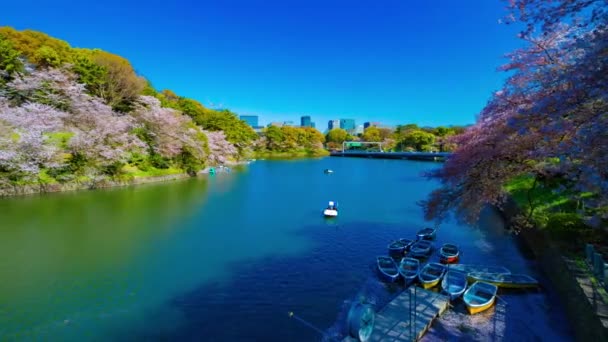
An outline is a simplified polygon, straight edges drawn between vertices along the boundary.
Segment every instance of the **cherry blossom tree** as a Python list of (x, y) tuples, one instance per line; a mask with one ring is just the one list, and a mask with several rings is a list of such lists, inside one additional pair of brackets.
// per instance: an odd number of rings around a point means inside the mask
[(608, 148), (608, 89), (607, 85), (608, 47), (608, 0), (563, 0), (559, 1), (515, 0), (510, 2), (511, 13), (506, 22), (522, 22), (526, 26), (519, 36), (527, 42), (526, 47), (509, 54), (509, 62), (502, 69), (512, 73), (502, 90), (498, 91), (479, 115), (477, 123), (463, 134), (450, 139), (459, 146), (452, 157), (439, 170), (432, 172), (427, 176), (440, 180), (442, 187), (432, 193), (424, 205), (427, 219), (441, 219), (454, 208), (457, 214), (469, 221), (474, 221), (485, 202), (500, 205), (506, 199), (504, 184), (518, 175), (531, 175), (538, 179), (557, 176), (570, 186), (569, 191), (593, 193), (586, 205), (601, 210), (608, 205), (608, 156), (604, 153)]

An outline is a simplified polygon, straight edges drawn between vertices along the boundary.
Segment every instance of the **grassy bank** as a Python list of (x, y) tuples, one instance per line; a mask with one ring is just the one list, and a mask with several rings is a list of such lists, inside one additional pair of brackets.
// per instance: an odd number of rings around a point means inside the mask
[(531, 176), (523, 176), (512, 180), (505, 187), (518, 208), (520, 218), (524, 220), (529, 225), (545, 232), (547, 236), (565, 252), (580, 254), (585, 243), (608, 245), (608, 234), (601, 229), (595, 229), (587, 224), (587, 217), (582, 199), (593, 195), (589, 193), (574, 194), (556, 190), (562, 184), (558, 181), (550, 182), (536, 180)]

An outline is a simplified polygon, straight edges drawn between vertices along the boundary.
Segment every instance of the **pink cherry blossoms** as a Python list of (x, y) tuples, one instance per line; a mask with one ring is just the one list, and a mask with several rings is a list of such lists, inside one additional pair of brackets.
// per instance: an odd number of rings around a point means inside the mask
[[(77, 155), (80, 164), (69, 169), (79, 168), (80, 172), (91, 177), (102, 175), (105, 167), (128, 164), (134, 156), (144, 158), (152, 153), (165, 159), (168, 166), (174, 163), (178, 168), (186, 157), (194, 158), (200, 162), (191, 165), (203, 165), (206, 160), (213, 164), (226, 162), (226, 157), (237, 154), (237, 149), (225, 139), (223, 132), (205, 132), (193, 122), (191, 118), (174, 109), (162, 108), (159, 100), (150, 96), (140, 96), (132, 112), (126, 114), (116, 112), (101, 99), (87, 94), (83, 85), (77, 83), (75, 77), (66, 69), (39, 69), (17, 78), (0, 88), (0, 173), (16, 179), (35, 181), (42, 170), (63, 172)], [(144, 132), (146, 138), (144, 142), (140, 137)]]
[(608, 206), (608, 137), (608, 55), (606, 51), (608, 47), (608, 13), (605, 0), (567, 0), (550, 2), (538, 0), (512, 0), (510, 19), (524, 22), (527, 26), (520, 36), (528, 42), (527, 47), (509, 54), (510, 62), (502, 68), (513, 73), (502, 90), (496, 93), (480, 114), (477, 123), (463, 134), (452, 139), (459, 147), (443, 167), (428, 175), (441, 181), (442, 187), (434, 192), (424, 204), (427, 218), (441, 219), (452, 209), (469, 221), (474, 221), (485, 203), (501, 204), (505, 198), (504, 184), (518, 175), (531, 175), (537, 178), (558, 177), (566, 182), (568, 191), (578, 193), (587, 192), (593, 194), (586, 199), (588, 207), (601, 211)]

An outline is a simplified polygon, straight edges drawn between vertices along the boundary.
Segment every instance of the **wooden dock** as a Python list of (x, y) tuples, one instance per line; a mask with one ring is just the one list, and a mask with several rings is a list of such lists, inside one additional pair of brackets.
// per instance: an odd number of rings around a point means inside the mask
[[(384, 307), (380, 312), (376, 313), (373, 333), (369, 341), (415, 341), (420, 339), (424, 335), (431, 325), (434, 319), (440, 315), (448, 308), (449, 300), (447, 296), (434, 292), (418, 288), (412, 286), (403, 292)], [(351, 337), (347, 337), (342, 342), (354, 342), (358, 340)], [(410, 326), (410, 308), (412, 309), (412, 314), (411, 318), (412, 326)], [(410, 305), (410, 297), (413, 302), (411, 308)]]

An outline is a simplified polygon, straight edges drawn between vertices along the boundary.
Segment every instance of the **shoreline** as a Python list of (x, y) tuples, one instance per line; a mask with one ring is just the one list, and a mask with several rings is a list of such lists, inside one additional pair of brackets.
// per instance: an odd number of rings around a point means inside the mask
[[(521, 246), (531, 253), (538, 263), (540, 269), (549, 280), (559, 296), (569, 321), (575, 334), (576, 340), (585, 341), (608, 341), (608, 330), (604, 326), (600, 318), (590, 303), (577, 278), (567, 260), (553, 243), (546, 232), (534, 227), (521, 230), (516, 239)], [(512, 224), (511, 218), (520, 211), (514, 201), (509, 200), (502, 209), (498, 209), (508, 227)]]
[[(46, 184), (40, 183), (36, 184), (18, 185), (0, 185), (0, 199), (3, 198), (26, 196), (41, 194), (80, 191), (104, 189), (124, 187), (155, 183), (165, 182), (200, 177), (207, 174), (210, 168), (219, 168), (219, 166), (209, 166), (200, 170), (193, 176), (185, 172), (166, 175), (156, 176), (140, 177), (127, 180), (116, 180), (104, 177), (83, 182), (75, 182)], [(227, 162), (225, 166), (233, 167), (247, 164), (247, 162)]]

